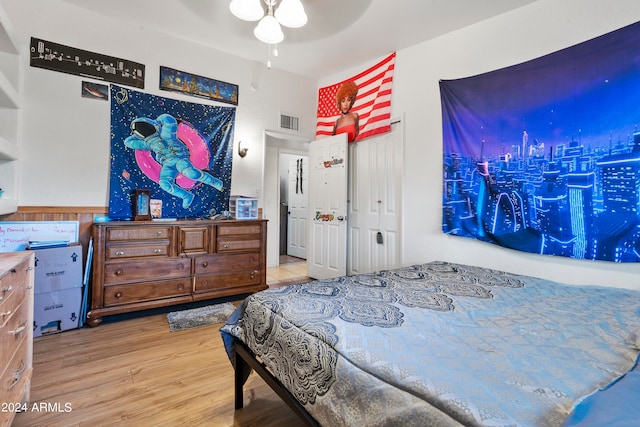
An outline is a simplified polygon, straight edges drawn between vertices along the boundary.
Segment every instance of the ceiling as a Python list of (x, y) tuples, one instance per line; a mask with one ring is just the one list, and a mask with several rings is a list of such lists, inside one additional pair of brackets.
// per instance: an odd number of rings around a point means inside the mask
[[(307, 25), (299, 29), (282, 28), (286, 38), (278, 47), (278, 57), (271, 57), (272, 67), (316, 79), (328, 76), (382, 57), (390, 53), (419, 43), (534, 2), (537, 0), (302, 0), (309, 19)], [(251, 60), (266, 63), (269, 53), (268, 46), (253, 37), (254, 22), (241, 21), (231, 14), (228, 7), (230, 0), (60, 0), (102, 15), (127, 21), (144, 28), (165, 32), (177, 37), (224, 51)]]

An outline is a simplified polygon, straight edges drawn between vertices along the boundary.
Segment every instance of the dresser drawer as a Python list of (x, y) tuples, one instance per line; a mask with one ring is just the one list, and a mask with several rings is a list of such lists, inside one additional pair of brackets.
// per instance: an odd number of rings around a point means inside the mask
[(223, 224), (217, 226), (217, 234), (220, 238), (220, 236), (241, 236), (256, 235), (256, 238), (260, 236), (262, 228), (260, 224), (252, 223), (253, 224), (231, 225), (227, 225)]
[(164, 280), (144, 282), (124, 285), (109, 285), (104, 287), (104, 306), (112, 306), (149, 301), (178, 296), (189, 295), (191, 292), (191, 278), (184, 278), (182, 279)]
[(28, 275), (31, 269), (28, 259), (26, 260), (17, 265), (17, 266), (8, 270), (0, 279), (0, 304), (9, 297), (9, 295), (19, 289), (25, 287), (28, 280)]
[(22, 302), (28, 298), (29, 293), (29, 289), (24, 285), (16, 288), (11, 291), (7, 295), (0, 303), (0, 330), (6, 327), (6, 323), (10, 320), (11, 316), (15, 314), (19, 306)]
[(28, 340), (24, 338), (17, 348), (12, 358), (7, 361), (6, 365), (3, 364), (4, 372), (0, 374), (0, 395), (3, 403), (19, 403), (26, 387), (30, 380), (32, 371), (29, 365)]
[(143, 227), (124, 227), (120, 228), (116, 227), (108, 228), (106, 234), (107, 241), (115, 242), (116, 241), (133, 241), (146, 240), (165, 239), (169, 239), (171, 235), (171, 228), (168, 226), (147, 226)]
[(227, 254), (200, 256), (194, 259), (194, 270), (196, 275), (218, 273), (233, 270), (255, 270), (260, 269), (261, 263), (261, 256), (260, 252), (251, 252), (253, 253), (231, 254)]
[(146, 244), (114, 245), (107, 246), (106, 251), (106, 257), (108, 260), (117, 259), (139, 257), (147, 257), (160, 256), (165, 257), (170, 254), (170, 243), (167, 239), (166, 241), (160, 241)]
[(262, 275), (260, 269), (248, 270), (247, 271), (230, 274), (216, 274), (197, 276), (195, 278), (195, 292), (211, 291), (211, 290), (231, 288), (252, 285), (257, 285), (261, 283)]
[(254, 250), (259, 250), (261, 247), (261, 238), (249, 239), (240, 239), (236, 237), (229, 237), (223, 238), (219, 237), (217, 240), (217, 251), (222, 253), (227, 252), (237, 251)]
[(166, 258), (160, 259), (143, 260), (134, 262), (113, 262), (105, 264), (104, 280), (105, 284), (123, 283), (151, 278), (167, 279), (185, 277), (191, 276), (191, 260), (188, 258)]
[(23, 298), (20, 303), (10, 315), (0, 331), (0, 367), (4, 367), (11, 358), (15, 349), (29, 334), (31, 326), (29, 323), (30, 298)]

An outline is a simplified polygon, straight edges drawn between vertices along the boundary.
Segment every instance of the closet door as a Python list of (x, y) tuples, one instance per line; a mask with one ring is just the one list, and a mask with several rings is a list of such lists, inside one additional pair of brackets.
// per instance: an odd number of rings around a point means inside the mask
[(402, 185), (404, 149), (402, 123), (393, 124), (391, 132), (383, 135), (363, 140), (349, 146), (349, 217), (348, 274), (361, 274), (399, 267), (402, 263), (401, 228)]

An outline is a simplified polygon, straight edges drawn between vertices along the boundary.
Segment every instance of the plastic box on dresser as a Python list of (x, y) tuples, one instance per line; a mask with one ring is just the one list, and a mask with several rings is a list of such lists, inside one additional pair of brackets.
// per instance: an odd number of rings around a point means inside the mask
[(231, 196), (229, 203), (229, 210), (235, 219), (248, 220), (254, 219), (258, 219), (258, 199), (239, 196)]

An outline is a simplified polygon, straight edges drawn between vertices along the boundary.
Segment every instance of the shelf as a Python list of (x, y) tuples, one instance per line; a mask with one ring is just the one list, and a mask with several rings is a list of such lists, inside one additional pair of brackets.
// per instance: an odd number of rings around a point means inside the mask
[(4, 73), (0, 72), (0, 107), (5, 108), (19, 108), (20, 105), (18, 93), (14, 86), (9, 80)]
[(12, 36), (13, 32), (13, 28), (4, 10), (0, 6), (0, 51), (18, 55), (18, 51), (16, 47), (16, 44)]
[(21, 77), (20, 73), (21, 67), (19, 51), (15, 42), (13, 28), (4, 10), (0, 5), (0, 187), (5, 191), (0, 198), (0, 216), (16, 212), (18, 207), (19, 179), (20, 143), (19, 138), (20, 109), (21, 105), (20, 86)]
[(17, 160), (19, 156), (18, 149), (17, 145), (12, 143), (8, 141), (0, 135), (0, 161), (8, 161)]

